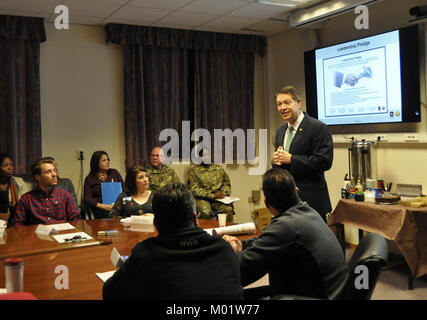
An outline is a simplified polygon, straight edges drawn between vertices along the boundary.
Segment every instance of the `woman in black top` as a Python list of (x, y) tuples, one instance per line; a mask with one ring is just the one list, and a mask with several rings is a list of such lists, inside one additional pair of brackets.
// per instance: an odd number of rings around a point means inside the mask
[(15, 207), (20, 198), (25, 192), (29, 191), (25, 184), (23, 179), (20, 177), (13, 176), (14, 168), (14, 164), (11, 156), (5, 153), (0, 153), (0, 213), (9, 213), (11, 209)]
[(110, 214), (116, 216), (128, 217), (132, 215), (140, 215), (153, 212), (151, 204), (154, 193), (148, 190), (149, 182), (145, 168), (141, 166), (133, 166), (128, 169), (126, 175), (125, 182), (128, 192), (122, 192), (117, 199)]

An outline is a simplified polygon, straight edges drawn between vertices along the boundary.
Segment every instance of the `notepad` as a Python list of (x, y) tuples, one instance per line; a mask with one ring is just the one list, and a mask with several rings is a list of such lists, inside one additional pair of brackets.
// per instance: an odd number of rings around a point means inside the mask
[(103, 182), (101, 183), (102, 195), (102, 200), (103, 204), (109, 205), (114, 204), (118, 196), (121, 194), (122, 190), (122, 184), (119, 182)]

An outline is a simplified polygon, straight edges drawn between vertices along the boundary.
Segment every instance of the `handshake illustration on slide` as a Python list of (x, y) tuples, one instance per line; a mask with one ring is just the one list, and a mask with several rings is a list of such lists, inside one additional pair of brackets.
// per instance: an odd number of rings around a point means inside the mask
[[(364, 77), (371, 78), (372, 76), (372, 71), (370, 67), (365, 67), (364, 65), (363, 69), (363, 73), (362, 71), (359, 75), (352, 73), (348, 74), (345, 78), (344, 83), (353, 87), (357, 84), (360, 79)], [(344, 78), (344, 73), (338, 72), (336, 71), (334, 75), (334, 85), (340, 89)]]

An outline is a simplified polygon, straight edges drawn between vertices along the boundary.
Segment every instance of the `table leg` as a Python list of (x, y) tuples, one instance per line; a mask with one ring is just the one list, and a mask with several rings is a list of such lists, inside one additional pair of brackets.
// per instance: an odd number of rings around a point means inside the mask
[(335, 226), (337, 226), (337, 237), (340, 244), (342, 248), (344, 254), (345, 256), (345, 236), (344, 225), (339, 223)]
[(400, 258), (398, 261), (394, 262), (390, 262), (384, 267), (381, 269), (384, 271), (395, 268), (402, 265), (403, 264), (405, 269), (406, 269), (408, 281), (408, 290), (413, 290), (414, 287), (413, 282), (413, 276), (408, 264), (403, 256), (400, 256)]
[(362, 229), (358, 229), (358, 233), (359, 241), (360, 242), (364, 235), (364, 231)]
[(406, 268), (407, 266), (408, 278), (408, 290), (413, 290), (414, 286), (413, 285), (413, 276), (411, 271), (408, 265), (405, 260)]

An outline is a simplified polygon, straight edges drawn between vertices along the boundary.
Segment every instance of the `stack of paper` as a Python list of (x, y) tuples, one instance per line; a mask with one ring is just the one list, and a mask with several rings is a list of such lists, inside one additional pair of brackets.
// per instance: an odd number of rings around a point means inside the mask
[(150, 214), (146, 214), (146, 215), (137, 216), (139, 215), (133, 215), (130, 217), (121, 219), (120, 221), (123, 225), (127, 227), (129, 226), (131, 227), (131, 231), (144, 232), (154, 232), (154, 226), (153, 222), (154, 218), (154, 215)]

